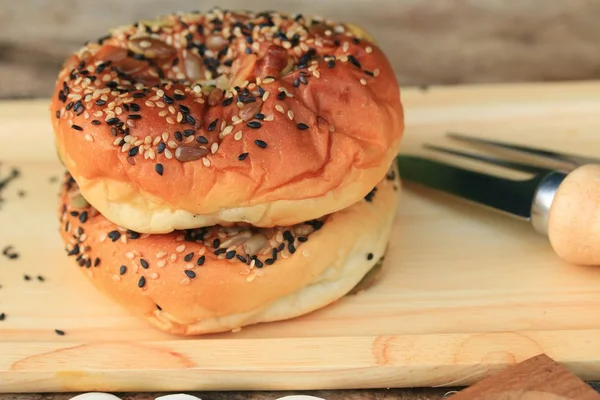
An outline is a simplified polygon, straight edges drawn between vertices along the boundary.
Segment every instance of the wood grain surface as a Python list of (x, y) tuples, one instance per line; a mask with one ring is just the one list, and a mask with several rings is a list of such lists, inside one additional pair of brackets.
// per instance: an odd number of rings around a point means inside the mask
[(0, 74), (5, 77), (0, 86), (0, 97), (30, 97), (49, 95), (54, 81), (58, 66), (73, 51), (84, 42), (104, 35), (109, 28), (164, 13), (196, 9), (205, 10), (216, 5), (225, 8), (271, 9), (321, 15), (360, 24), (375, 36), (378, 42), (387, 53), (397, 73), (401, 85), (450, 84), (473, 82), (543, 81), (600, 78), (600, 53), (596, 50), (600, 38), (600, 2), (587, 0), (556, 1), (538, 0), (511, 1), (485, 0), (438, 1), (434, 0), (330, 0), (326, 1), (304, 0), (254, 0), (250, 3), (242, 0), (178, 0), (165, 2), (160, 0), (106, 0), (100, 1), (78, 0), (2, 0), (0, 8)]
[[(108, 299), (96, 293), (64, 253), (56, 229), (56, 197), (61, 169), (54, 155), (46, 100), (1, 103), (0, 108), (0, 176), (5, 176), (14, 165), (22, 174), (5, 188), (0, 213), (0, 247), (12, 245), (19, 258), (0, 257), (0, 311), (5, 317), (0, 323), (0, 391), (33, 392), (108, 390), (133, 391), (226, 390), (292, 390), (429, 386), (447, 387), (473, 384), (493, 372), (544, 352), (584, 380), (600, 379), (600, 268), (569, 265), (556, 257), (545, 238), (535, 233), (529, 225), (405, 183), (383, 273), (371, 290), (344, 299), (317, 312), (285, 322), (257, 325), (237, 333), (182, 339), (158, 331), (127, 314)], [(597, 127), (600, 120), (600, 81), (565, 84), (492, 85), (403, 91), (407, 126), (403, 152), (420, 152), (422, 141), (444, 143), (443, 132), (453, 130), (594, 156), (600, 147)]]

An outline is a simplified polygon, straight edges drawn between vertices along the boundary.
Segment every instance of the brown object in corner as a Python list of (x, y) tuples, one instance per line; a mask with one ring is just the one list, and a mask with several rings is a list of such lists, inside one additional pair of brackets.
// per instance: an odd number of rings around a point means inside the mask
[(580, 400), (600, 400), (600, 395), (584, 382), (546, 355), (541, 354), (494, 374), (472, 386), (465, 389), (450, 398), (453, 400)]

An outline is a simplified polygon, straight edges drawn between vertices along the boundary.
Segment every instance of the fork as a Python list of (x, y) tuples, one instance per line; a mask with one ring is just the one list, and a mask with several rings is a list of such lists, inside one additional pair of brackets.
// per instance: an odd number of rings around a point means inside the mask
[(449, 132), (446, 137), (472, 145), (483, 146), (495, 151), (506, 150), (563, 164), (562, 167), (550, 168), (531, 163), (519, 162), (496, 156), (480, 154), (429, 144), (423, 145), (426, 149), (526, 173), (533, 176), (523, 179), (507, 178), (481, 172), (419, 156), (402, 154), (398, 155), (398, 163), (402, 179), (433, 188), (529, 222), (537, 232), (547, 236), (552, 247), (559, 257), (568, 262), (583, 265), (600, 265), (600, 159), (490, 140), (453, 132)]

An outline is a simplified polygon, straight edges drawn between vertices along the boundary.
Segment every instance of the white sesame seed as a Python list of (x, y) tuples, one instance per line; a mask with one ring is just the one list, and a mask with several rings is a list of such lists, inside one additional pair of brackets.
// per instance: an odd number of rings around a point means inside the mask
[(170, 256), (170, 258), (171, 262), (175, 262), (177, 259), (177, 254), (173, 253)]
[(159, 275), (158, 273), (154, 272), (150, 273), (148, 275), (149, 278), (154, 280), (157, 279), (158, 279)]
[(165, 93), (164, 92), (162, 89), (158, 89), (156, 92), (157, 95), (161, 97), (164, 96)]
[(121, 150), (123, 153), (129, 151), (131, 147), (132, 147), (130, 143), (126, 143), (122, 146)]
[(152, 142), (152, 136), (148, 135), (144, 138), (144, 143), (147, 144), (151, 144)]
[(185, 251), (186, 245), (184, 244), (180, 245), (176, 248), (176, 251), (180, 253), (184, 251)]
[(112, 275), (112, 280), (115, 281), (119, 281), (121, 280), (120, 276), (115, 274), (116, 275)]
[(156, 258), (160, 259), (166, 256), (167, 254), (166, 252), (162, 251), (158, 251), (155, 256), (156, 256)]
[(166, 104), (165, 103), (161, 101), (157, 101), (156, 103), (156, 107), (157, 106), (160, 108), (165, 108)]
[(344, 42), (342, 50), (345, 52), (347, 52), (349, 48), (349, 42)]
[(372, 54), (373, 50), (371, 46), (367, 46), (365, 49), (366, 53), (370, 54), (371, 52)]
[(133, 260), (135, 256), (132, 252), (128, 252), (125, 254), (126, 258), (127, 258), (131, 260)]
[(195, 267), (195, 265), (191, 263), (187, 263), (184, 267), (184, 269), (188, 270), (196, 268)]
[(320, 78), (320, 72), (317, 70), (313, 70), (315, 71), (312, 71), (313, 76), (317, 78)]
[(167, 159), (171, 159), (173, 158), (173, 154), (172, 153), (169, 149), (165, 149), (164, 152), (164, 154)]
[(89, 133), (85, 135), (85, 137), (86, 141), (91, 142), (95, 141), (94, 140), (92, 136)]
[(274, 116), (272, 115), (267, 115), (266, 117), (265, 115), (264, 121), (272, 121), (274, 120)]
[(270, 95), (270, 92), (264, 92), (263, 96), (262, 97), (263, 102), (266, 102)]
[(176, 142), (172, 140), (169, 140), (167, 144), (169, 148), (176, 149), (178, 146), (177, 142)]
[(377, 68), (373, 70), (373, 73), (376, 78), (380, 73), (380, 70)]
[(118, 137), (113, 141), (113, 145), (119, 145), (122, 139)]
[(163, 141), (167, 142), (166, 141), (168, 140), (169, 136), (170, 135), (166, 132), (163, 132), (161, 136)]
[(203, 158), (202, 159), (203, 165), (206, 167), (210, 167), (211, 163), (210, 160), (205, 157)]
[(219, 146), (216, 142), (211, 145), (211, 153), (214, 154), (217, 152)]
[(242, 136), (242, 131), (239, 131), (234, 134), (234, 139), (237, 141), (241, 140)]
[(158, 261), (157, 262), (156, 264), (158, 268), (162, 268), (166, 265), (166, 261), (163, 259), (162, 259)]
[(102, 234), (101, 236), (100, 234), (99, 241), (101, 243), (103, 243), (107, 238), (107, 234)]
[(252, 282), (256, 277), (256, 275), (250, 275), (246, 278), (247, 282)]
[(160, 136), (156, 136), (153, 141), (152, 144), (155, 146), (159, 144), (161, 140), (161, 137)]
[(183, 278), (180, 282), (181, 285), (189, 285), (190, 283), (190, 279), (186, 277), (187, 278)]
[(139, 146), (143, 144), (143, 140), (139, 139), (134, 143), (135, 148), (136, 147)]
[(168, 111), (167, 110), (164, 110), (160, 111), (158, 115), (161, 117), (164, 117), (168, 115)]
[(275, 107), (275, 109), (281, 113), (284, 113), (284, 110), (282, 106), (278, 104), (276, 104)]
[(170, 124), (175, 124), (175, 122), (172, 117), (171, 118), (170, 116), (166, 118), (166, 122)]
[(294, 118), (294, 114), (292, 110), (288, 110), (287, 115), (290, 120), (293, 120)]
[(263, 81), (264, 84), (269, 84), (274, 82), (275, 80), (274, 78), (268, 77), (270, 78), (265, 78)]
[(360, 78), (360, 83), (363, 85), (367, 85), (367, 83), (366, 79), (362, 78), (361, 80)]

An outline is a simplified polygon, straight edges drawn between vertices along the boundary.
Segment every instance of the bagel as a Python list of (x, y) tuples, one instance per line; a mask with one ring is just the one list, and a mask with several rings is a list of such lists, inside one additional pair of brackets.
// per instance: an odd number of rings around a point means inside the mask
[(114, 29), (109, 35), (84, 45), (66, 60), (59, 72), (50, 107), (57, 153), (79, 187), (84, 198), (109, 221), (136, 232), (156, 234), (203, 227), (247, 224), (257, 227), (288, 226), (329, 215), (359, 202), (385, 175), (398, 152), (404, 129), (404, 114), (395, 73), (384, 53), (360, 27), (327, 19), (276, 12), (247, 12), (216, 9), (203, 13), (176, 13)]
[(116, 225), (108, 220), (84, 199), (74, 179), (67, 173), (61, 190), (59, 212), (60, 232), (67, 254), (97, 289), (137, 316), (146, 320), (158, 329), (178, 335), (194, 335), (229, 331), (253, 324), (287, 319), (302, 315), (326, 306), (349, 293), (358, 285), (363, 289), (363, 280), (384, 256), (401, 188), (396, 168), (392, 167), (384, 179), (361, 200), (349, 207), (317, 219), (286, 227), (269, 228), (217, 226), (178, 231), (165, 234), (142, 234)]

